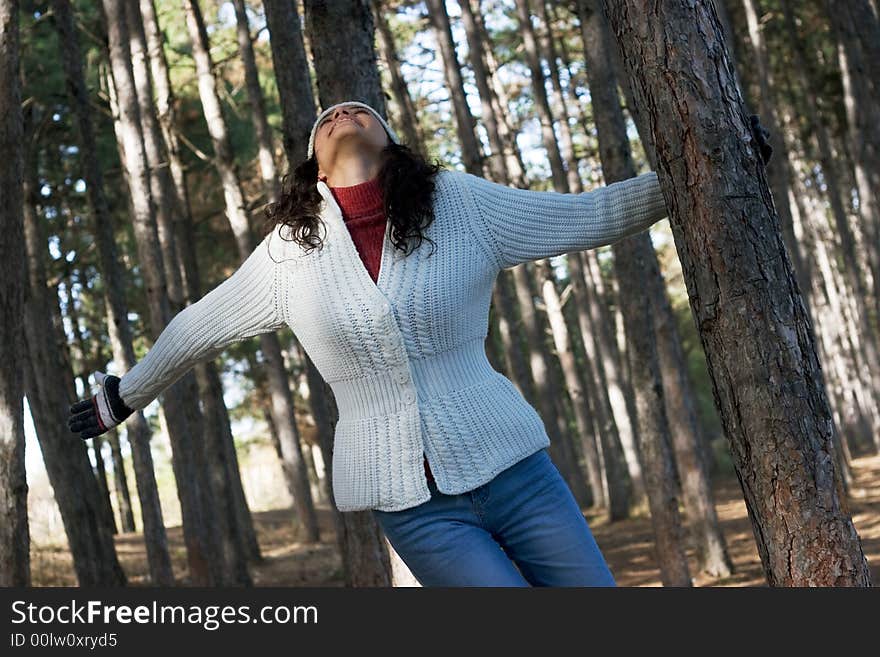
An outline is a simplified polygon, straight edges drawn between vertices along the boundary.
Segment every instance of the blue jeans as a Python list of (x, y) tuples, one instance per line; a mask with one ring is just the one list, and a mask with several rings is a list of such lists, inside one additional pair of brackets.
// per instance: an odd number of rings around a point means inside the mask
[(424, 587), (589, 586), (617, 586), (583, 515), (567, 484), (544, 448), (519, 461), (476, 489), (458, 495), (448, 495), (438, 491), (434, 482), (429, 480), (431, 499), (412, 508), (391, 512), (372, 510), (391, 545)]

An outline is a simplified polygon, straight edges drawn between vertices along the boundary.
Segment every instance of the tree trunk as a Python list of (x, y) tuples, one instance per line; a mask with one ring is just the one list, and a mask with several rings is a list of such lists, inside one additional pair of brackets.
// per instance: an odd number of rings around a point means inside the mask
[[(655, 142), (659, 175), (698, 331), (705, 351), (717, 405), (731, 449), (764, 568), (770, 585), (870, 585), (870, 576), (860, 542), (840, 492), (840, 481), (835, 472), (830, 414), (809, 321), (782, 238), (764, 170), (755, 152), (732, 66), (724, 49), (721, 28), (713, 6), (704, 0), (666, 0), (647, 13), (638, 0), (603, 0), (639, 105)], [(670, 48), (668, 34), (675, 34), (682, 47)]]
[(22, 185), (24, 150), (19, 69), (19, 4), (17, 0), (0, 0), (0, 86), (4, 91), (0, 98), (0, 150), (4, 155), (0, 164), (0, 225), (4, 226), (0, 240), (0, 277), (5, 282), (0, 288), (0, 414), (0, 587), (30, 587), (29, 537), (27, 507), (28, 488), (25, 470), (25, 437), (22, 399), (24, 395), (24, 336), (22, 331), (26, 287)]
[(244, 69), (248, 100), (256, 134), (261, 175), (267, 202), (273, 202), (279, 197), (280, 189), (274, 158), (274, 142), (267, 118), (264, 99), (260, 83), (244, 0), (232, 0), (236, 16), (239, 50)]
[[(186, 0), (187, 22), (192, 40), (199, 78), (200, 97), (214, 146), (216, 166), (223, 184), (228, 219), (235, 235), (241, 261), (249, 256), (254, 247), (243, 195), (235, 166), (227, 129), (221, 108), (208, 47), (208, 39), (198, 4), (191, 0)], [(269, 386), (272, 396), (272, 408), (275, 415), (286, 466), (294, 473), (295, 482), (294, 501), (304, 534), (302, 539), (308, 542), (319, 542), (318, 526), (301, 452), (300, 440), (296, 426), (293, 401), (276, 334), (262, 334), (259, 339), (267, 362)]]
[[(304, 0), (305, 22), (313, 57), (319, 101), (322, 109), (348, 99), (361, 100), (369, 105), (385, 118), (386, 110), (374, 48), (374, 25), (368, 0)], [(306, 132), (306, 146), (314, 115)], [(301, 105), (299, 111), (305, 114)]]
[[(104, 190), (103, 172), (96, 152), (92, 119), (82, 67), (82, 60), (75, 32), (72, 11), (69, 1), (61, 0), (53, 3), (53, 14), (59, 34), (68, 92), (77, 123), (89, 206), (94, 218), (94, 237), (98, 252), (98, 266), (105, 284), (104, 292), (108, 331), (117, 371), (122, 372), (134, 366), (135, 362), (127, 316), (126, 300), (123, 287), (125, 276), (117, 258), (113, 224)], [(135, 471), (150, 577), (154, 585), (172, 585), (174, 580), (149, 446), (150, 430), (142, 413), (137, 412), (126, 423)]]
[(532, 0), (536, 15), (544, 26), (536, 42), (537, 47), (548, 67), (553, 104), (553, 109), (558, 120), (558, 128), (561, 144), (561, 155), (566, 165), (568, 191), (578, 193), (584, 191), (579, 170), (579, 159), (575, 152), (574, 141), (571, 128), (569, 124), (569, 114), (562, 88), (551, 24), (547, 14), (546, 0)]
[(114, 428), (108, 434), (108, 442), (110, 446), (113, 466), (114, 481), (123, 532), (135, 532), (136, 530), (126, 472), (122, 455), (118, 430)]
[(468, 105), (459, 63), (453, 38), (449, 18), (443, 0), (426, 0), (429, 20), (433, 29), (433, 33), (442, 57), (446, 85), (449, 91), (454, 112), (463, 162), (467, 171), (476, 175), (483, 175), (483, 161), (482, 150), (476, 135), (475, 122)]
[(44, 264), (47, 251), (47, 240), (42, 232), (43, 220), (36, 211), (38, 181), (36, 164), (32, 155), (28, 160), (23, 190), (26, 201), (24, 210), (28, 281), (24, 320), (26, 355), (24, 374), (25, 388), (44, 462), (62, 518), (79, 585), (83, 587), (106, 586), (125, 586), (126, 579), (117, 558), (111, 530), (102, 514), (99, 487), (88, 458), (86, 443), (70, 433), (66, 425), (67, 408), (74, 402), (64, 377), (72, 376), (58, 347), (50, 304), (57, 304), (57, 292), (48, 286)]
[[(92, 451), (95, 461), (95, 473), (99, 491), (100, 511), (109, 531), (115, 535), (118, 531), (111, 500), (103, 454), (104, 435), (99, 435), (92, 438)], [(74, 334), (77, 350), (79, 375), (84, 391), (90, 390), (89, 375), (95, 368), (95, 360), (86, 347), (84, 338), (80, 329), (79, 313), (72, 298), (67, 305), (67, 311)], [(72, 286), (72, 277), (68, 275), (64, 280), (68, 291)], [(71, 359), (71, 371), (76, 372), (77, 368)]]
[(876, 16), (870, 20), (871, 10), (866, 8), (866, 0), (854, 0), (844, 3), (825, 1), (836, 43), (846, 111), (849, 146), (853, 160), (855, 181), (859, 200), (859, 212), (867, 239), (869, 261), (874, 283), (874, 312), (880, 318), (880, 223), (880, 106), (880, 76), (876, 42), (880, 37)]
[(505, 154), (505, 145), (502, 135), (503, 126), (500, 124), (504, 117), (499, 117), (495, 110), (497, 99), (491, 87), (489, 67), (486, 61), (486, 48), (481, 35), (478, 19), (471, 6), (471, 0), (459, 0), (462, 21), (468, 44), (468, 61), (473, 72), (482, 107), (481, 118), (487, 133), (491, 151), (488, 166), (493, 180), (508, 184), (512, 182)]
[[(293, 168), (306, 158), (307, 146), (311, 128), (316, 116), (310, 75), (296, 3), (285, 0), (263, 0), (270, 40), (273, 63), (273, 71), (278, 89), (282, 120), (283, 145), (289, 168)], [(341, 52), (348, 52), (346, 47)]]
[(627, 402), (624, 378), (617, 352), (614, 316), (607, 307), (606, 296), (594, 250), (580, 254), (584, 279), (590, 318), (599, 346), (601, 368), (600, 375), (604, 376), (603, 383), (607, 390), (611, 415), (618, 432), (627, 470), (632, 484), (634, 503), (645, 498), (646, 494), (640, 460), (637, 447), (637, 426), (633, 421)]
[(428, 154), (425, 150), (425, 142), (416, 108), (402, 72), (393, 33), (385, 17), (382, 0), (371, 0), (373, 19), (377, 28), (380, 48), (391, 78), (391, 90), (397, 106), (401, 114), (399, 122), (404, 140), (407, 146), (427, 160)]
[(585, 353), (586, 367), (583, 377), (588, 387), (588, 395), (593, 401), (594, 418), (601, 446), (605, 483), (608, 501), (608, 516), (610, 523), (628, 517), (633, 495), (633, 483), (627, 467), (624, 449), (613, 413), (604, 364), (599, 355), (602, 349), (598, 336), (599, 330), (591, 316), (599, 311), (594, 307), (597, 303), (595, 291), (588, 288), (581, 254), (571, 254), (568, 258), (571, 282), (575, 296), (582, 300), (577, 309), (577, 321)]
[(567, 432), (561, 431), (562, 423), (555, 402), (561, 393), (551, 367), (551, 357), (545, 344), (544, 335), (544, 323), (536, 311), (530, 276), (527, 270), (528, 264), (524, 263), (510, 269), (514, 278), (518, 303), (524, 331), (526, 335), (529, 365), (534, 383), (535, 398), (527, 400), (537, 408), (544, 424), (550, 440), (550, 454), (580, 505), (588, 506), (589, 496), (582, 476), (575, 469), (576, 464), (569, 461), (563, 441), (567, 439)]
[(536, 268), (539, 279), (541, 294), (544, 300), (558, 359), (574, 414), (587, 472), (593, 506), (597, 509), (606, 509), (608, 505), (603, 480), (596, 437), (593, 427), (593, 414), (576, 365), (571, 339), (563, 313), (562, 304), (551, 268), (546, 259), (536, 262)]
[(543, 71), (539, 57), (537, 44), (531, 22), (531, 12), (529, 7), (528, 0), (515, 0), (517, 18), (522, 36), (525, 57), (531, 73), (531, 86), (534, 97), (535, 105), (541, 125), (542, 140), (547, 154), (551, 170), (554, 189), (560, 192), (568, 192), (568, 184), (567, 175), (554, 131), (554, 120), (545, 89), (545, 83)]
[[(140, 11), (145, 33), (153, 85), (156, 91), (158, 118), (161, 127), (174, 184), (174, 193), (168, 193), (177, 209), (179, 218), (175, 223), (176, 266), (179, 271), (185, 300), (194, 304), (202, 295), (192, 223), (192, 217), (177, 133), (176, 115), (167, 64), (163, 47), (163, 37), (158, 24), (152, 0), (140, 0)], [(244, 494), (228, 414), (223, 401), (222, 385), (214, 364), (209, 361), (196, 364), (194, 370), (200, 399), (207, 400), (211, 410), (204, 419), (205, 441), (218, 441), (218, 449), (209, 448), (205, 459), (213, 459), (215, 453), (220, 453), (219, 443), (221, 442), (227, 480), (231, 490), (232, 502), (237, 519), (238, 531), (248, 559), (258, 561), (262, 558), (253, 523)], [(222, 462), (214, 466), (219, 468), (224, 467)]]
[[(118, 110), (117, 125), (129, 187), (135, 238), (148, 301), (151, 338), (155, 340), (171, 319), (171, 313), (155, 218), (151, 201), (147, 162), (140, 123), (140, 114), (130, 60), (125, 3), (103, 0), (109, 43), (109, 56), (113, 78), (114, 95)], [(201, 447), (202, 426), (193, 426), (194, 415), (187, 409), (198, 406), (192, 396), (194, 374), (190, 371), (173, 384), (160, 396), (172, 448), (172, 460), (180, 503), (191, 579), (194, 584), (205, 586), (222, 581), (219, 558), (215, 558), (215, 532), (214, 519), (203, 504), (209, 488)]]
[[(739, 2), (744, 10), (745, 26), (738, 26), (735, 13), (728, 11), (728, 15), (733, 18), (733, 35), (740, 35), (737, 45), (738, 59), (733, 60), (737, 67), (737, 72), (745, 96), (758, 99), (752, 105), (751, 112), (760, 112), (761, 122), (774, 137), (773, 165), (767, 169), (768, 180), (779, 217), (783, 237), (795, 270), (806, 307), (810, 312), (810, 281), (809, 261), (805, 260), (802, 253), (802, 246), (795, 237), (790, 196), (795, 191), (790, 188), (791, 168), (777, 113), (778, 101), (775, 97), (773, 73), (770, 68), (762, 31), (759, 25), (759, 8), (756, 0), (726, 0)], [(752, 47), (748, 49), (743, 40), (747, 35)]]

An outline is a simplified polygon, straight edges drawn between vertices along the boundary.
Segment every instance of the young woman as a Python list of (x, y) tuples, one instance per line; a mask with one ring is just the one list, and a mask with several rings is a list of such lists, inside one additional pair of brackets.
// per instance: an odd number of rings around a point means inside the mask
[(214, 356), (236, 341), (289, 325), (333, 392), (339, 409), (331, 468), (335, 504), (340, 511), (371, 510), (397, 552), (424, 586), (615, 586), (615, 581), (572, 494), (548, 454), (549, 439), (542, 420), (509, 379), (493, 369), (484, 352), (492, 288), (499, 271), (529, 261), (605, 245), (644, 230), (668, 214), (654, 172), (576, 195), (516, 189), (426, 162), (404, 145), (373, 107), (350, 100), (323, 110), (313, 126), (306, 160), (285, 176), (282, 198), (267, 209), (267, 231), (261, 243), (233, 275), (173, 319), (144, 358), (120, 379), (98, 372), (99, 394), (71, 406), (70, 428), (84, 439), (100, 434), (148, 404), (200, 360)]

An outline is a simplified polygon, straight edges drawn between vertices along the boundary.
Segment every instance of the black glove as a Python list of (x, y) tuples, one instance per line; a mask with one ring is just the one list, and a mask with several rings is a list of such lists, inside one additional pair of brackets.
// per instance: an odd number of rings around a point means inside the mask
[(95, 372), (94, 377), (101, 386), (98, 393), (89, 399), (76, 402), (69, 407), (68, 427), (72, 433), (79, 433), (81, 439), (85, 440), (102, 434), (125, 421), (134, 411), (125, 404), (118, 393), (120, 378), (113, 375), (108, 375), (102, 372)]
[(749, 122), (752, 134), (758, 146), (758, 151), (763, 164), (766, 166), (772, 156), (773, 149), (768, 140), (771, 134), (761, 124), (758, 115), (753, 114), (749, 116)]

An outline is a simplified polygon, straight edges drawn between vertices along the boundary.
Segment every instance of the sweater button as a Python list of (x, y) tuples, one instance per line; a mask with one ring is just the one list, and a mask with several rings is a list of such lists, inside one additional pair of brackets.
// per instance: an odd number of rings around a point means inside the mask
[(407, 389), (404, 393), (403, 398), (407, 404), (411, 404), (415, 402), (415, 393), (411, 389)]

